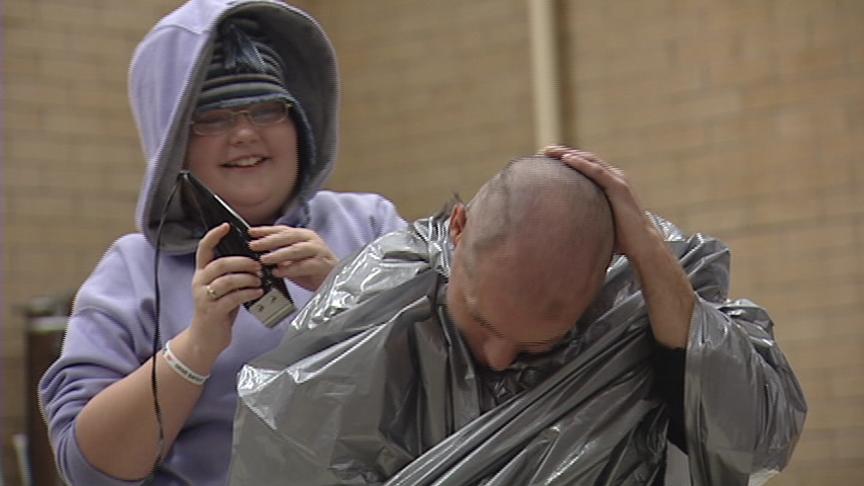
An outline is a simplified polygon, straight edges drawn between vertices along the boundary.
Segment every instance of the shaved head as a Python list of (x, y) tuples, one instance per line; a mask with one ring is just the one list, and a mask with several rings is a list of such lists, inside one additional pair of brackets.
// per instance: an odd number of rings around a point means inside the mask
[(465, 233), (465, 258), (470, 271), (479, 268), (484, 259), (496, 254), (512, 260), (509, 266), (518, 281), (533, 277), (543, 277), (541, 282), (534, 282), (531, 287), (545, 293), (549, 287), (572, 286), (581, 279), (603, 276), (611, 258), (614, 235), (611, 210), (603, 191), (590, 179), (558, 160), (542, 157), (523, 157), (512, 161), (481, 188), (468, 206), (468, 221)]
[(451, 216), (450, 229), (455, 249), (447, 300), (448, 307), (474, 355), (481, 363), (497, 369), (508, 366), (517, 354), (539, 352), (563, 338), (576, 323), (602, 286), (607, 268), (611, 260), (614, 241), (614, 223), (611, 209), (603, 191), (591, 180), (559, 160), (542, 157), (524, 157), (512, 161), (482, 187), (466, 207), (455, 207)]

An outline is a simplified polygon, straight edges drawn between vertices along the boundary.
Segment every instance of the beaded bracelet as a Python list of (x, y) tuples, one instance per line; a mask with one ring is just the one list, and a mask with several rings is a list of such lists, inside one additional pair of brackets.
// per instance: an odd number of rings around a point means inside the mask
[(170, 340), (165, 343), (163, 351), (163, 356), (170, 367), (179, 375), (191, 383), (197, 385), (203, 385), (210, 375), (203, 375), (196, 373), (174, 355), (170, 348)]

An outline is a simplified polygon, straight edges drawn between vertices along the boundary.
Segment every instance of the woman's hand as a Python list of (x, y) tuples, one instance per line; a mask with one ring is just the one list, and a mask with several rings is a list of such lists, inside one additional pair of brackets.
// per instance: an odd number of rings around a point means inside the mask
[(287, 278), (304, 288), (313, 292), (317, 290), (338, 262), (338, 259), (323, 240), (313, 231), (307, 229), (282, 226), (262, 226), (250, 228), (249, 233), (251, 237), (256, 238), (249, 244), (252, 250), (263, 254), (261, 258), (261, 264), (274, 266), (272, 274), (281, 278)]
[(220, 240), (229, 233), (229, 225), (224, 223), (206, 233), (199, 243), (196, 255), (196, 270), (192, 280), (192, 293), (195, 300), (195, 315), (189, 330), (191, 339), (204, 352), (214, 359), (230, 344), (233, 325), (240, 305), (246, 302), (259, 298), (263, 295), (260, 278), (261, 264), (252, 258), (240, 256), (229, 256), (216, 258), (215, 249)]

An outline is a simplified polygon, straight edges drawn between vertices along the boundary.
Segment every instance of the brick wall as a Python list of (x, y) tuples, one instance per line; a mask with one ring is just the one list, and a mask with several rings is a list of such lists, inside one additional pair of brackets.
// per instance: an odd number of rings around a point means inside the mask
[(861, 318), (864, 307), (864, 192), (864, 28), (864, 3), (853, 1), (592, 1), (563, 2), (562, 13), (566, 27), (565, 62), (569, 140), (598, 151), (624, 168), (638, 187), (646, 205), (680, 223), (685, 229), (709, 232), (724, 239), (733, 249), (733, 296), (746, 296), (769, 308), (776, 322), (776, 333), (807, 394), (811, 413), (791, 467), (770, 484), (787, 485), (864, 484), (864, 329)]
[(536, 151), (533, 143), (530, 74), (526, 66), (529, 50), (526, 23), (527, 8), (522, 0), (425, 1), (421, 0), (378, 0), (371, 2), (310, 2), (310, 10), (322, 23), (335, 44), (343, 75), (343, 129), (339, 163), (329, 186), (342, 190), (366, 190), (381, 193), (396, 201), (404, 217), (417, 218), (428, 214), (456, 192), (467, 198), (506, 161), (515, 156)]
[[(860, 139), (864, 126), (864, 4), (853, 0), (716, 1), (709, 0), (556, 1), (562, 29), (562, 88), (567, 142), (597, 151), (629, 172), (646, 205), (690, 229), (722, 236), (733, 248), (734, 295), (749, 297), (772, 310), (780, 340), (807, 391), (812, 412), (791, 468), (771, 485), (857, 484), (864, 480), (864, 334), (858, 317), (864, 309), (864, 266), (858, 249), (864, 241), (864, 172)], [(178, 5), (180, 1), (110, 2), (95, 0), (5, 0), (3, 20), (3, 221), (3, 395), (2, 410), (4, 470), (13, 473), (8, 436), (24, 429), (24, 321), (12, 308), (37, 295), (61, 292), (80, 285), (112, 239), (133, 228), (133, 212), (143, 165), (125, 95), (126, 68), (134, 45), (158, 17)], [(329, 186), (335, 189), (375, 191), (389, 196), (409, 219), (430, 213), (456, 191), (466, 198), (508, 158), (534, 151), (526, 3), (522, 0), (422, 0), (306, 1), (300, 3), (319, 19), (335, 42), (343, 75), (343, 129), (339, 163)]]
[(3, 44), (3, 189), (3, 318), (0, 364), (3, 373), (0, 421), (2, 428), (3, 469), (9, 484), (17, 484), (17, 471), (11, 449), (10, 435), (25, 430), (26, 379), (25, 360), (25, 321), (18, 307), (39, 295), (54, 295), (73, 290), (85, 279), (112, 240), (134, 228), (133, 213), (144, 165), (126, 97), (126, 72), (133, 48), (154, 20), (177, 6), (177, 1), (109, 2), (94, 0), (4, 0), (2, 22)]

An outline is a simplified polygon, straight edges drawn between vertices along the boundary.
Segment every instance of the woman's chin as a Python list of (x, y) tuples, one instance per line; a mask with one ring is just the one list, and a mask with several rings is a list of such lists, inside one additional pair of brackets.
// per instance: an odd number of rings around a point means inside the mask
[(251, 226), (268, 225), (270, 224), (278, 218), (278, 213), (282, 206), (272, 209), (274, 210), (261, 209), (266, 207), (260, 202), (247, 205), (239, 204), (231, 204), (232, 208)]

